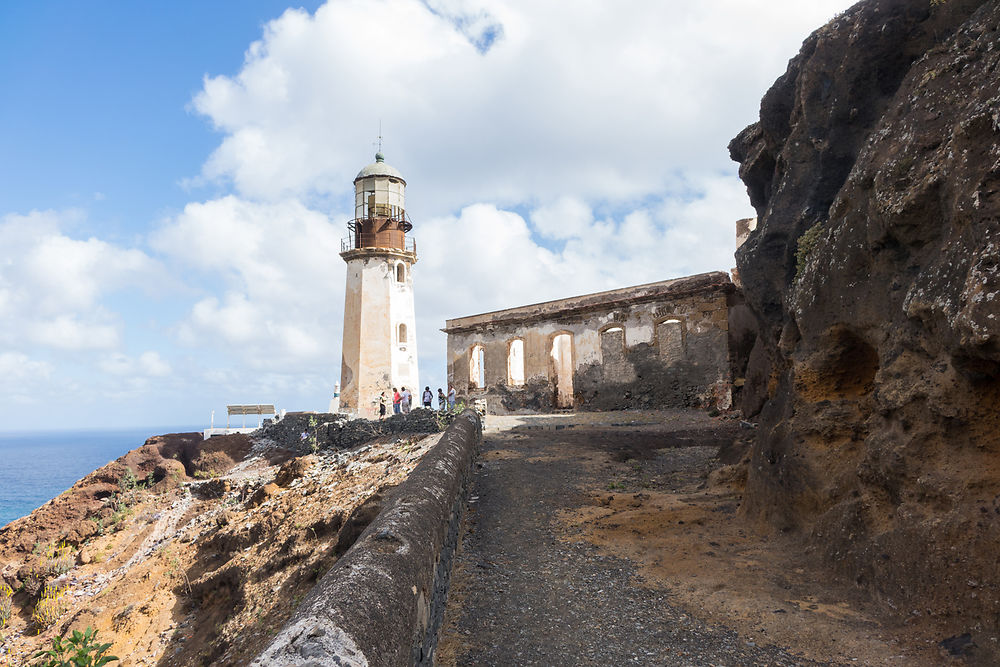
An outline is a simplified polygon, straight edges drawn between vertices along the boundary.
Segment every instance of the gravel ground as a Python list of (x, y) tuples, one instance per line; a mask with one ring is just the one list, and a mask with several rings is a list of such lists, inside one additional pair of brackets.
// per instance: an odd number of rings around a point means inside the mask
[[(778, 648), (756, 645), (724, 627), (706, 625), (669, 603), (670, 592), (643, 586), (631, 561), (601, 555), (595, 547), (585, 542), (560, 541), (554, 513), (581, 503), (579, 482), (600, 483), (592, 466), (585, 465), (586, 451), (607, 447), (618, 451), (630, 434), (584, 425), (571, 428), (487, 432), (483, 457), (475, 476), (459, 554), (456, 563), (436, 662), (446, 665), (816, 665)], [(684, 439), (670, 444), (692, 451), (676, 450), (683, 458), (704, 459), (705, 447), (687, 432)], [(579, 457), (551, 457), (552, 444), (578, 445)]]

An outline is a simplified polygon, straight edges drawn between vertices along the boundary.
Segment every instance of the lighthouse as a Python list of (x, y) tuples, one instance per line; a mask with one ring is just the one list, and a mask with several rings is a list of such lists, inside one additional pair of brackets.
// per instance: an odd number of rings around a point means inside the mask
[(349, 236), (343, 240), (341, 256), (347, 265), (342, 358), (340, 410), (361, 417), (377, 417), (379, 394), (384, 391), (391, 408), (392, 388), (409, 388), (415, 405), (420, 395), (415, 328), (412, 269), (417, 260), (415, 242), (407, 234), (413, 227), (405, 211), (405, 181), (399, 171), (387, 164), (379, 151), (374, 162), (363, 168), (355, 179), (355, 216), (348, 224)]

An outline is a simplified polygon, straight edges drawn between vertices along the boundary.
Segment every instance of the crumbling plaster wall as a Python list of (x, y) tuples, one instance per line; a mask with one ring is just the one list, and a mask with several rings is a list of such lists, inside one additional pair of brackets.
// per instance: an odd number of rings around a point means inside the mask
[[(557, 368), (552, 357), (553, 338), (563, 332), (572, 335), (573, 408), (586, 410), (702, 406), (726, 408), (730, 405), (731, 370), (728, 339), (728, 306), (733, 288), (726, 274), (717, 272), (663, 283), (659, 290), (641, 286), (448, 321), (448, 379), (458, 394), (467, 400), (486, 398), (488, 412), (498, 414), (525, 411), (550, 411), (556, 409)], [(524, 340), (524, 386), (513, 386), (508, 381), (508, 348), (515, 338)], [(682, 333), (681, 353), (665, 354), (662, 327), (657, 326), (667, 320), (679, 320)], [(471, 356), (476, 345), (483, 345), (485, 388), (477, 387), (469, 372)], [(602, 337), (615, 328), (623, 329), (624, 346), (620, 354), (602, 350)], [(604, 344), (617, 342), (613, 334)]]

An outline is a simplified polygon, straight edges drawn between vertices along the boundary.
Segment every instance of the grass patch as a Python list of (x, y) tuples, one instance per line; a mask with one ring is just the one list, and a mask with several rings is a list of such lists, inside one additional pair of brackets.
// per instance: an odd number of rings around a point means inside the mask
[(811, 255), (817, 246), (823, 231), (824, 226), (822, 222), (818, 222), (800, 236), (797, 243), (796, 260), (796, 280), (800, 277)]
[(12, 604), (13, 590), (7, 583), (0, 583), (0, 628), (5, 627), (12, 614)]

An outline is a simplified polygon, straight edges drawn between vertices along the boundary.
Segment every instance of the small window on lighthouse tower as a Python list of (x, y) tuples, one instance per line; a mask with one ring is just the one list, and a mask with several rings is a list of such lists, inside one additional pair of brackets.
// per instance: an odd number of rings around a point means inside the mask
[(406, 272), (405, 265), (401, 262), (396, 264), (396, 281), (399, 283), (404, 283), (406, 279)]
[(405, 323), (400, 323), (398, 326), (398, 343), (402, 345), (407, 342), (407, 329)]

